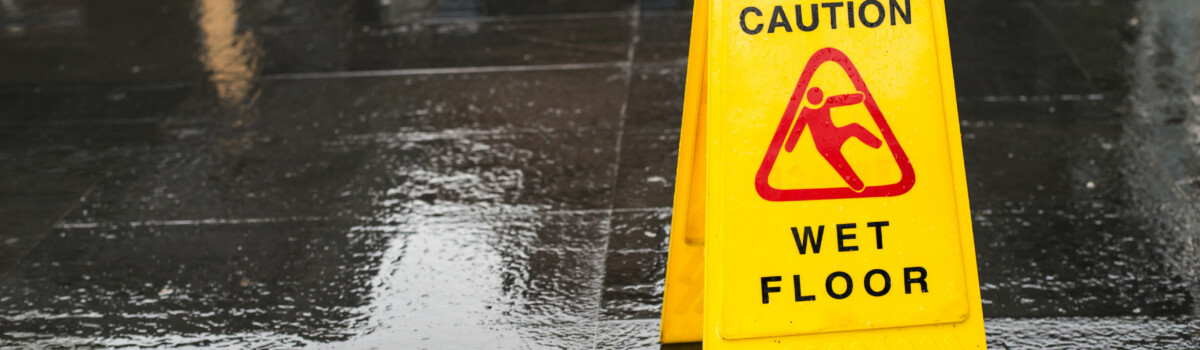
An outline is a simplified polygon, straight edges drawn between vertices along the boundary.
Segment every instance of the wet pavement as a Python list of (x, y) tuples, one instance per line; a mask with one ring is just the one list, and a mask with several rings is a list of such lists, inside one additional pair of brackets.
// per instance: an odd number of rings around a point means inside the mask
[[(354, 1), (178, 1), (2, 0), (0, 6), (0, 229), (0, 347), (465, 348), (659, 348), (657, 336), (690, 21), (689, 1), (428, 0)], [(1200, 3), (1189, 0), (946, 1), (989, 345), (996, 348), (1200, 348), (1200, 100)]]

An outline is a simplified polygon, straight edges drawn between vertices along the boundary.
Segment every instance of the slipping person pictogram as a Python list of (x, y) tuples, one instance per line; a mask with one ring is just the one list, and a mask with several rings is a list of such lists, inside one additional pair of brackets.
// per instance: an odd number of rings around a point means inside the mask
[[(770, 201), (784, 201), (895, 196), (906, 193), (915, 183), (915, 174), (913, 168), (857, 69), (844, 53), (834, 48), (826, 48), (816, 52), (809, 60), (800, 78), (756, 176), (755, 185), (760, 197)], [(806, 129), (813, 139), (817, 151), (845, 182), (847, 187), (804, 189), (781, 189), (770, 185), (769, 180), (780, 151), (792, 152)], [(873, 149), (879, 149), (886, 143), (901, 173), (901, 178), (897, 183), (873, 186), (866, 184), (850, 164), (841, 149), (851, 139), (857, 139)], [(839, 65), (856, 88), (857, 92), (826, 97), (822, 89), (812, 82), (813, 75), (821, 65), (830, 62)], [(861, 125), (855, 123), (839, 127), (833, 123), (831, 110), (834, 108), (861, 105), (869, 111), (881, 135), (877, 136)], [(809, 104), (802, 107), (806, 99)]]
[(882, 141), (862, 126), (856, 123), (840, 127), (834, 126), (831, 115), (831, 108), (855, 105), (862, 103), (864, 99), (861, 93), (838, 95), (824, 99), (823, 91), (818, 87), (813, 87), (808, 90), (807, 96), (808, 102), (817, 108), (804, 107), (801, 112), (791, 132), (785, 147), (787, 152), (792, 152), (801, 136), (807, 125), (818, 151), (854, 191), (859, 192), (865, 188), (861, 179), (852, 168), (841, 151), (842, 146), (851, 138), (856, 138), (872, 148), (877, 149), (883, 145)]

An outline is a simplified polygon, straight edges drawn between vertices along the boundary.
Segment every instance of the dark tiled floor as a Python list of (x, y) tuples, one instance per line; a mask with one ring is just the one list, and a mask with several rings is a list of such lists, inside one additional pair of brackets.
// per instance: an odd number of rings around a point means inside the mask
[[(0, 58), (0, 226), (0, 347), (135, 346), (490, 348), (656, 348), (690, 22), (690, 1), (488, 1), (482, 0), (361, 2), (189, 0), (104, 3), (74, 0), (15, 1), (21, 12), (1, 11)], [(1024, 1), (952, 0), (947, 5), (988, 336), (992, 347), (1194, 348), (1200, 257), (1200, 114), (1196, 82), (1200, 42), (1192, 36), (1200, 8), (1190, 1)]]

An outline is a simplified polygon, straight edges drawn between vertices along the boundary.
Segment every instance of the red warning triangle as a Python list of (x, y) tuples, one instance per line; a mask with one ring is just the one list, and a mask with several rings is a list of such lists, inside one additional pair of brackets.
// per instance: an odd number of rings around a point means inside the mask
[[(818, 51), (810, 58), (797, 84), (756, 176), (755, 185), (759, 195), (769, 201), (796, 201), (830, 199), (898, 196), (907, 192), (915, 185), (915, 173), (911, 164), (858, 71), (848, 57), (842, 51), (832, 48), (826, 48)], [(768, 181), (781, 150), (792, 152), (801, 135), (806, 129), (812, 136), (818, 152), (846, 183), (845, 187), (815, 188), (775, 188)], [(856, 139), (877, 150), (885, 141), (901, 173), (900, 181), (892, 184), (872, 186), (865, 185), (841, 152), (841, 148), (849, 139)], [(826, 62), (834, 62), (842, 68), (858, 92), (853, 94), (825, 96), (819, 87), (810, 87), (810, 82), (819, 67)], [(838, 127), (831, 122), (830, 108), (864, 104), (881, 134), (882, 140), (857, 123)], [(803, 100), (807, 98), (815, 108), (805, 106)]]

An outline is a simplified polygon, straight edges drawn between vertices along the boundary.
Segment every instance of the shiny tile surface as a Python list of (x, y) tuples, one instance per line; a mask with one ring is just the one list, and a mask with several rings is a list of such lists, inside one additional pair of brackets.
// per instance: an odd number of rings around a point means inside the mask
[[(515, 348), (684, 349), (697, 344), (660, 346), (657, 339), (690, 23), (690, 2), (669, 0), (613, 1), (266, 1), (205, 0), (100, 2), (79, 0), (11, 1), (0, 12), (0, 180), (0, 348), (60, 347), (375, 348)], [(1191, 1), (1020, 1), (946, 0), (989, 346), (997, 348), (1196, 348), (1200, 272), (1200, 95), (1195, 77), (1200, 73), (1199, 5)]]

